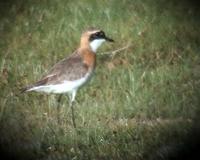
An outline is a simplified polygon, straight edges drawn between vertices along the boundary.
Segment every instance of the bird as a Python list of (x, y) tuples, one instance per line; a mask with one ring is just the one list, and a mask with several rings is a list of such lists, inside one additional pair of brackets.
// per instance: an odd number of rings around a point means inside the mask
[(40, 92), (59, 94), (61, 95), (68, 92), (70, 102), (70, 106), (72, 111), (72, 122), (75, 129), (76, 127), (73, 105), (78, 89), (87, 83), (91, 78), (95, 70), (96, 66), (96, 55), (97, 49), (101, 46), (103, 42), (107, 41), (108, 42), (114, 42), (114, 40), (106, 36), (105, 32), (103, 30), (94, 28), (93, 27), (84, 31), (81, 36), (80, 40), (80, 44), (78, 48), (73, 53), (57, 63), (39, 80), (34, 83), (23, 88), (21, 90), (22, 93), (31, 91)]

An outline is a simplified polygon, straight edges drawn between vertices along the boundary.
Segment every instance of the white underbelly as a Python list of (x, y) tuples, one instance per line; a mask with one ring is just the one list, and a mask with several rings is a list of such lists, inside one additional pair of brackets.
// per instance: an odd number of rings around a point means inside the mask
[(34, 87), (29, 89), (28, 91), (47, 92), (45, 93), (61, 93), (72, 92), (72, 91), (77, 89), (83, 85), (87, 82), (90, 76), (88, 75), (80, 79), (73, 81), (63, 81), (63, 83), (50, 85), (46, 85)]

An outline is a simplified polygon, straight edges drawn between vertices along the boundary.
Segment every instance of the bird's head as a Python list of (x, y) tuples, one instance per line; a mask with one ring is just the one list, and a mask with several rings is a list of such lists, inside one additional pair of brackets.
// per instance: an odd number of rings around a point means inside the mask
[(81, 41), (81, 45), (90, 45), (87, 47), (91, 47), (89, 48), (94, 52), (96, 52), (99, 47), (100, 47), (102, 43), (106, 41), (110, 42), (114, 42), (114, 40), (106, 36), (104, 31), (97, 29), (92, 29), (94, 28), (90, 29), (86, 31), (82, 34)]

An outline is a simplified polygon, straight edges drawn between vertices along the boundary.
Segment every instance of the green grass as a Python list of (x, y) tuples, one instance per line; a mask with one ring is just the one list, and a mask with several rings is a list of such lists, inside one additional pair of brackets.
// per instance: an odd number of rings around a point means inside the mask
[[(0, 48), (0, 146), (2, 153), (21, 159), (123, 159), (164, 159), (188, 153), (192, 147), (190, 138), (199, 126), (199, 118), (200, 80), (199, 49), (200, 44), (199, 13), (191, 3), (184, 0), (181, 4), (177, 1), (155, 0), (134, 1), (128, 0), (91, 1), (87, 0), (79, 1), (70, 1), (59, 0), (49, 1), (45, 0), (41, 1), (22, 0), (14, 3), (11, 1), (0, 3), (1, 12), (0, 19), (0, 33), (1, 37)], [(115, 40), (115, 44), (104, 44), (98, 53), (115, 50), (130, 44), (129, 48), (113, 56), (98, 54), (98, 61), (96, 73), (90, 83), (79, 91), (76, 98), (75, 111), (77, 126), (77, 131), (74, 130), (71, 121), (71, 114), (67, 95), (62, 100), (60, 111), (57, 110), (57, 95), (48, 95), (37, 93), (19, 94), (19, 89), (39, 79), (43, 73), (49, 69), (51, 65), (70, 54), (79, 44), (79, 39), (82, 31), (91, 25), (102, 29)], [(56, 121), (59, 115), (61, 122)]]

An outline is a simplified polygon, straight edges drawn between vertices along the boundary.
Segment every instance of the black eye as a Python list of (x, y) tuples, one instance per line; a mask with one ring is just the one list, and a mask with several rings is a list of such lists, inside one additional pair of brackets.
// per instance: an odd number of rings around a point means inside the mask
[(105, 37), (104, 31), (103, 33), (102, 31), (95, 34), (97, 34), (97, 37), (102, 37), (100, 38)]
[(105, 38), (105, 35), (103, 31), (99, 31), (101, 32), (97, 32), (91, 35), (89, 39), (91, 41), (95, 39), (100, 39)]
[(99, 32), (100, 36), (104, 36), (105, 35), (104, 32)]

